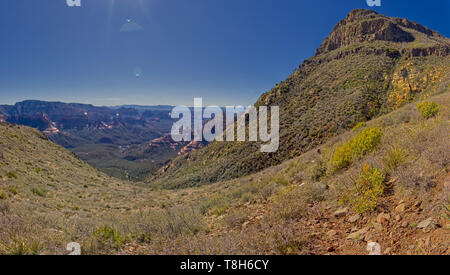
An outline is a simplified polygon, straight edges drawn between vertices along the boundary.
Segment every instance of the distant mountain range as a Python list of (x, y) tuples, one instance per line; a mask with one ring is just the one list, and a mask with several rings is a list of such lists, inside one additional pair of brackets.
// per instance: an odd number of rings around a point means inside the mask
[(117, 106), (108, 106), (108, 108), (113, 109), (121, 109), (125, 108), (130, 109), (135, 109), (141, 111), (153, 110), (160, 111), (169, 111), (173, 109), (174, 107), (175, 106), (165, 105), (156, 105), (152, 106), (138, 105), (119, 105)]
[[(99, 107), (87, 104), (51, 102), (32, 100), (19, 102), (14, 105), (0, 105), (0, 112), (8, 122), (27, 125), (37, 128), (42, 131), (69, 130), (74, 129), (81, 130), (87, 128), (120, 128), (127, 124), (136, 126), (147, 127), (152, 127), (152, 123), (170, 120), (169, 113), (172, 107), (168, 106), (139, 106), (138, 108), (121, 106), (113, 107)], [(160, 132), (168, 132), (167, 128), (162, 127)]]
[(136, 180), (142, 179), (154, 172), (168, 160), (180, 153), (186, 153), (203, 145), (203, 143), (193, 145), (186, 142), (174, 142), (169, 135), (174, 120), (169, 116), (173, 106), (149, 106), (129, 105), (109, 107), (99, 107), (87, 104), (52, 102), (33, 100), (28, 100), (11, 105), (0, 105), (0, 121), (23, 125), (35, 128), (47, 135), (50, 140), (73, 151), (77, 156), (110, 175), (125, 179)]

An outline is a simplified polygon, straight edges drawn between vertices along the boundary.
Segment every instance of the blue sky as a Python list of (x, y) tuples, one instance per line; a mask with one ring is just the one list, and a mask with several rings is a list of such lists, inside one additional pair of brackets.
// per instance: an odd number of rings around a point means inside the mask
[[(203, 97), (204, 103), (218, 105), (244, 105), (253, 103), (259, 96), (287, 77), (305, 59), (313, 55), (315, 50), (337, 22), (345, 17), (348, 12), (356, 8), (369, 8), (364, 0), (348, 0), (344, 1), (328, 0), (303, 1), (299, 0), (81, 0), (82, 7), (68, 7), (65, 0), (1, 0), (0, 5), (0, 104), (11, 104), (24, 99), (36, 99), (56, 101), (91, 103), (97, 105), (139, 104), (146, 105), (166, 104), (175, 105), (180, 104), (193, 105), (193, 97)], [(405, 17), (438, 31), (446, 36), (450, 37), (450, 5), (448, 0), (382, 0), (382, 6), (373, 9), (388, 16)]]

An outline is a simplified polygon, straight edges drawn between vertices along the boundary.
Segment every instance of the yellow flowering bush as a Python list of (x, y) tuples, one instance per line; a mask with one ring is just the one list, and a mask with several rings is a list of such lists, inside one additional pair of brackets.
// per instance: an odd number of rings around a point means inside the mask
[(385, 175), (376, 168), (371, 168), (369, 164), (365, 164), (354, 187), (355, 195), (353, 202), (355, 212), (362, 214), (363, 213), (372, 211), (376, 208), (378, 199), (383, 193), (385, 187), (384, 183), (385, 179)]
[(332, 159), (332, 164), (335, 170), (337, 170), (348, 167), (352, 163), (354, 159), (358, 159), (375, 149), (377, 145), (381, 142), (382, 130), (377, 127), (372, 127), (365, 129), (359, 133), (354, 137), (344, 144), (338, 147), (335, 152)]
[(439, 113), (439, 105), (433, 102), (429, 102), (426, 101), (422, 102), (417, 105), (417, 109), (425, 119), (429, 119), (429, 118), (433, 117)]

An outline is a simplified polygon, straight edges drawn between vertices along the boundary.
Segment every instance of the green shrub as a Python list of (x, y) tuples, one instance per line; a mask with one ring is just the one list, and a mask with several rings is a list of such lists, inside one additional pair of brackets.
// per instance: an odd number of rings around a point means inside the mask
[(283, 186), (289, 185), (289, 181), (286, 175), (282, 174), (283, 173), (278, 173), (278, 174), (272, 177), (273, 182), (275, 182), (276, 184), (285, 185)]
[(325, 200), (325, 193), (328, 188), (329, 187), (325, 184), (320, 182), (316, 182), (308, 184), (306, 184), (303, 188), (304, 192), (303, 192), (302, 197), (307, 203), (321, 201)]
[(439, 105), (433, 102), (429, 102), (426, 101), (422, 102), (417, 105), (417, 109), (426, 120), (435, 116), (439, 113)]
[(226, 213), (227, 209), (228, 211), (228, 206), (226, 205), (222, 205), (215, 207), (213, 211), (213, 215), (214, 214), (218, 216), (221, 216)]
[(361, 122), (357, 124), (352, 130), (354, 132), (356, 132), (361, 129), (367, 126), (366, 122)]
[(195, 208), (191, 207), (185, 207), (176, 206), (162, 212), (160, 216), (157, 218), (160, 225), (160, 230), (159, 232), (171, 238), (182, 235), (196, 234), (205, 228), (205, 225), (203, 221), (203, 217)]
[(444, 218), (448, 220), (449, 222), (450, 220), (450, 203), (445, 204), (443, 205), (445, 210)]
[(290, 185), (284, 187), (277, 193), (273, 196), (273, 201), (272, 216), (276, 219), (288, 220), (302, 217), (305, 213), (307, 208), (306, 204), (307, 204), (306, 200), (303, 195), (301, 188), (295, 185)]
[(406, 151), (403, 148), (399, 147), (395, 147), (390, 149), (386, 155), (383, 160), (386, 167), (392, 171), (396, 169), (402, 164), (405, 162), (408, 155)]
[(18, 179), (18, 178), (17, 174), (13, 171), (10, 171), (8, 174), (8, 178), (13, 179)]
[(248, 215), (249, 215), (247, 210), (240, 209), (232, 211), (225, 216), (223, 220), (226, 226), (230, 228), (231, 228), (242, 225), (248, 219)]
[(363, 130), (354, 137), (344, 144), (338, 147), (335, 152), (332, 159), (332, 163), (334, 170), (337, 170), (348, 167), (355, 159), (359, 159), (366, 154), (374, 150), (381, 141), (382, 131), (379, 127), (372, 127)]
[(354, 187), (355, 195), (354, 199), (352, 200), (354, 207), (355, 212), (362, 214), (363, 213), (372, 211), (376, 208), (379, 197), (383, 194), (385, 186), (384, 187), (385, 175), (376, 168), (371, 168), (369, 164), (365, 164)]
[(11, 186), (7, 188), (9, 189), (8, 190), (11, 194), (16, 195), (18, 194), (18, 192), (16, 188)]
[[(0, 213), (1, 213), (5, 214), (9, 212), (10, 208), (10, 204), (6, 201), (0, 201)], [(1, 254), (1, 248), (0, 250), (0, 256)]]
[(30, 244), (23, 240), (22, 239), (14, 238), (11, 243), (7, 247), (6, 245), (6, 250), (7, 254), (14, 255), (38, 255), (41, 249), (41, 244), (40, 246), (39, 242), (33, 241)]
[[(200, 209), (201, 214), (205, 215), (206, 214), (213, 208), (215, 213), (216, 212), (216, 214), (220, 214), (221, 210), (220, 209), (224, 210), (228, 209), (229, 202), (230, 200), (226, 195), (222, 194), (217, 194), (200, 203), (199, 209)], [(219, 211), (215, 211), (218, 209)]]
[(38, 195), (36, 196), (44, 197), (45, 195), (43, 191), (36, 187), (33, 187), (31, 190), (33, 194)]
[(125, 241), (125, 238), (113, 228), (107, 225), (106, 225), (102, 227), (101, 227), (94, 231), (93, 235), (98, 244), (100, 245), (102, 249), (116, 249), (116, 250), (120, 249), (123, 245)]
[(6, 200), (8, 197), (6, 193), (2, 190), (0, 190), (0, 200)]
[(252, 193), (248, 192), (245, 193), (244, 192), (240, 198), (240, 201), (243, 203), (251, 202), (254, 198), (254, 195)]
[(309, 180), (314, 181), (318, 181), (321, 177), (325, 175), (327, 168), (324, 162), (320, 160), (316, 160), (314, 163), (306, 168), (306, 175)]

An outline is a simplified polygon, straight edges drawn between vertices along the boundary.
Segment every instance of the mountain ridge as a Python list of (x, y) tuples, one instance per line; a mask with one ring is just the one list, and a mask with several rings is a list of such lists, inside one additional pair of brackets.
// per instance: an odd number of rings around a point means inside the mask
[(268, 92), (260, 96), (254, 106), (280, 106), (280, 148), (277, 153), (265, 154), (258, 152), (256, 143), (224, 143), (214, 142), (204, 148), (190, 154), (176, 158), (159, 170), (158, 176), (147, 179), (149, 183), (174, 188), (192, 186), (230, 179), (255, 172), (299, 155), (323, 143), (329, 138), (350, 128), (362, 121), (366, 121), (395, 109), (412, 100), (447, 89), (449, 79), (449, 66), (450, 40), (431, 30), (406, 19), (390, 18), (369, 10), (355, 10), (335, 26), (329, 37), (325, 39), (314, 56), (304, 61), (295, 72)]

